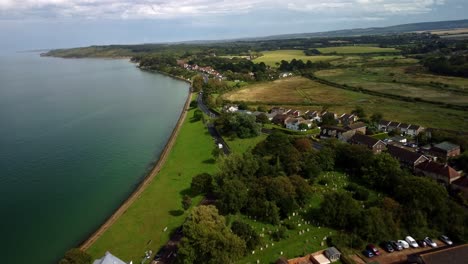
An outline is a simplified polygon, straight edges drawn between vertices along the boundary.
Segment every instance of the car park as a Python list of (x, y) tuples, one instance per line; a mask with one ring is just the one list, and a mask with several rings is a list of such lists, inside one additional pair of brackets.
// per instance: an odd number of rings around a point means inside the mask
[(380, 244), (381, 248), (388, 252), (389, 253), (395, 252), (394, 251), (394, 249), (391, 244), (390, 241), (385, 241)]
[(415, 248), (419, 247), (418, 243), (416, 241), (413, 237), (409, 236), (408, 235), (405, 239), (405, 240), (411, 247)]
[(362, 253), (363, 255), (369, 258), (375, 257), (374, 256), (374, 254), (372, 252), (368, 250), (364, 250)]
[(421, 247), (427, 247), (427, 243), (423, 240), (417, 240), (418, 245)]
[(403, 249), (402, 245), (395, 241), (390, 241), (390, 243), (394, 249), (395, 250), (399, 251), (403, 250)]
[(380, 255), (380, 251), (372, 244), (368, 244), (366, 247), (366, 250), (371, 251), (375, 256), (379, 256)]
[(397, 242), (405, 249), (409, 248), (409, 244), (404, 240), (398, 240)]
[(426, 243), (428, 245), (435, 248), (436, 247), (437, 247), (436, 241), (435, 243), (430, 237), (426, 237), (424, 240)]
[(452, 245), (454, 243), (449, 239), (450, 238), (444, 235), (441, 235), (439, 239), (443, 242), (448, 245)]

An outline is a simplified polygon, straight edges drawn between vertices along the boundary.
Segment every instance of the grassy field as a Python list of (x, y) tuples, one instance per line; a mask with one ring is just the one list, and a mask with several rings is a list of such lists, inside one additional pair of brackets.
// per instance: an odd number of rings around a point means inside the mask
[[(103, 236), (94, 243), (88, 251), (94, 258), (102, 257), (107, 250), (127, 262), (132, 261), (139, 264), (145, 251), (151, 249), (155, 254), (161, 246), (167, 242), (172, 231), (183, 223), (188, 214), (182, 210), (181, 202), (183, 195), (189, 188), (192, 177), (203, 172), (212, 173), (216, 171), (216, 167), (212, 159), (211, 152), (214, 146), (212, 139), (201, 121), (191, 122), (194, 110), (188, 112), (187, 117), (181, 129), (174, 146), (165, 164), (153, 181), (136, 202), (105, 232)], [(194, 199), (193, 204), (199, 202), (201, 197)], [(167, 227), (167, 231), (163, 230)]]
[(250, 150), (255, 147), (258, 143), (265, 140), (267, 136), (266, 134), (260, 134), (259, 136), (252, 138), (241, 139), (236, 137), (237, 138), (231, 139), (225, 138), (225, 140), (233, 153), (244, 153)]
[[(262, 263), (274, 263), (279, 257), (283, 256), (289, 259), (303, 256), (307, 254), (312, 253), (327, 247), (324, 238), (337, 233), (335, 230), (317, 225), (313, 223), (305, 221), (303, 214), (310, 208), (318, 208), (323, 199), (323, 194), (332, 191), (344, 188), (349, 182), (347, 176), (338, 172), (326, 172), (317, 179), (326, 179), (328, 183), (327, 186), (316, 184), (313, 185), (313, 195), (306, 207), (299, 210), (284, 221), (291, 221), (297, 228), (287, 231), (287, 238), (277, 241), (272, 240), (268, 235), (279, 227), (259, 222), (241, 215), (231, 216), (227, 218), (231, 222), (237, 219), (249, 223), (259, 234), (263, 234), (262, 244), (259, 248), (255, 249), (255, 253), (250, 252), (247, 256), (236, 262), (240, 264), (250, 264), (257, 263), (257, 259)], [(303, 234), (299, 234), (299, 231), (304, 231)]]
[(394, 48), (384, 48), (368, 46), (341, 46), (339, 47), (335, 47), (317, 48), (321, 53), (326, 54), (332, 53), (343, 54), (356, 54), (375, 53), (395, 53), (400, 51)]
[(352, 68), (324, 70), (315, 73), (317, 77), (341, 84), (345, 84), (356, 87), (361, 87), (370, 90), (392, 94), (424, 99), (430, 101), (440, 102), (461, 105), (468, 105), (468, 79), (456, 77), (441, 76), (415, 72), (411, 73), (407, 72), (408, 67), (368, 67), (366, 68)]
[(313, 62), (320, 61), (328, 61), (338, 59), (342, 57), (338, 56), (306, 56), (302, 50), (278, 50), (274, 51), (266, 51), (262, 52), (264, 55), (253, 60), (256, 63), (263, 62), (268, 65), (275, 67), (276, 63), (280, 63), (282, 60), (289, 61), (294, 60), (292, 59), (303, 60), (305, 63), (308, 59)]
[(468, 131), (468, 121), (466, 112), (457, 110), (449, 109), (425, 103), (414, 103), (395, 100), (332, 87), (315, 82), (311, 80), (300, 77), (293, 77), (291, 78), (283, 79), (272, 82), (256, 84), (224, 95), (224, 99), (235, 101), (245, 101), (253, 104), (276, 105), (281, 105), (302, 110), (320, 110), (324, 106), (329, 107), (329, 110), (339, 114), (352, 111), (358, 105), (363, 107), (366, 112), (370, 115), (375, 112), (381, 112), (386, 120), (387, 119), (421, 125), (427, 127), (432, 127)]

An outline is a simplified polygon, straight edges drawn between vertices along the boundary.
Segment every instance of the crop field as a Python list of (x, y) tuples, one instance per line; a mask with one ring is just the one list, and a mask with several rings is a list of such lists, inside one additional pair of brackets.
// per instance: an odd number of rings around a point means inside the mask
[(407, 73), (405, 67), (375, 67), (373, 68), (358, 68), (336, 69), (319, 71), (315, 73), (317, 77), (341, 84), (345, 84), (355, 87), (361, 87), (365, 89), (392, 94), (416, 98), (421, 98), (430, 101), (448, 103), (459, 105), (468, 105), (468, 79), (455, 77), (450, 77), (434, 75), (423, 73)]
[(340, 46), (338, 47), (332, 47), (318, 48), (319, 51), (324, 54), (336, 53), (339, 54), (356, 54), (375, 53), (397, 53), (400, 51), (394, 48), (384, 48), (368, 46)]
[(320, 61), (328, 61), (338, 59), (342, 57), (338, 56), (306, 56), (302, 50), (279, 50), (275, 51), (266, 51), (262, 52), (264, 55), (253, 60), (256, 63), (264, 62), (266, 64), (270, 66), (275, 67), (277, 62), (279, 64), (282, 60), (289, 61), (294, 60), (292, 59), (303, 60), (305, 63), (308, 59), (313, 62)]
[(418, 102), (407, 102), (350, 91), (328, 86), (302, 77), (294, 77), (270, 82), (251, 85), (239, 90), (223, 95), (223, 98), (230, 101), (243, 101), (257, 105), (280, 105), (303, 110), (320, 110), (323, 106), (327, 106), (330, 111), (334, 111), (338, 114), (351, 112), (357, 105), (362, 106), (369, 115), (376, 112), (382, 113), (385, 119), (387, 119), (421, 125), (425, 127), (432, 127), (459, 130), (468, 130), (468, 123), (467, 112), (463, 111), (445, 108), (430, 104)]

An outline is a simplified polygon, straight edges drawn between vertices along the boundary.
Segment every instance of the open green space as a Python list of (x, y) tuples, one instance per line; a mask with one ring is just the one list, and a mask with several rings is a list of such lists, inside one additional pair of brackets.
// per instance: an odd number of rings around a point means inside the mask
[(339, 54), (355, 54), (374, 53), (397, 53), (400, 51), (394, 48), (384, 48), (368, 46), (340, 46), (338, 47), (332, 47), (318, 48), (319, 51), (324, 54), (336, 53)]
[(241, 154), (246, 152), (252, 149), (259, 143), (265, 140), (267, 136), (266, 134), (260, 134), (259, 136), (251, 138), (246, 138), (242, 139), (237, 137), (231, 139), (229, 138), (225, 138), (225, 140), (233, 153), (239, 153)]
[[(145, 251), (152, 250), (154, 254), (167, 242), (172, 231), (182, 224), (188, 215), (182, 208), (182, 198), (189, 190), (192, 177), (203, 172), (212, 173), (216, 171), (216, 166), (211, 154), (214, 144), (202, 121), (192, 122), (191, 118), (195, 109), (188, 110), (188, 112), (175, 143), (166, 161), (161, 170), (144, 192), (118, 220), (89, 248), (88, 252), (95, 258), (102, 257), (107, 250), (111, 252), (126, 262), (140, 263)], [(198, 197), (193, 200), (194, 205), (200, 201), (202, 197)]]
[(313, 62), (322, 61), (328, 61), (338, 59), (342, 57), (338, 56), (332, 56), (334, 55), (326, 56), (306, 56), (302, 50), (278, 50), (274, 51), (265, 51), (261, 53), (264, 55), (253, 60), (256, 63), (264, 62), (266, 64), (273, 67), (277, 67), (276, 63), (280, 63), (282, 60), (289, 61), (294, 59), (298, 60), (302, 60), (305, 62), (309, 60)]
[(222, 96), (225, 100), (234, 101), (244, 101), (251, 104), (274, 105), (280, 105), (301, 110), (321, 110), (323, 106), (327, 106), (330, 111), (334, 111), (338, 114), (349, 113), (358, 105), (364, 108), (368, 115), (377, 112), (382, 113), (385, 119), (421, 125), (425, 127), (432, 127), (456, 130), (468, 130), (468, 124), (465, 111), (450, 109), (431, 104), (419, 102), (406, 102), (337, 88), (329, 86), (301, 77), (293, 77), (270, 82), (260, 83), (247, 86), (245, 88), (228, 93)]
[(459, 77), (452, 77), (435, 75), (413, 71), (408, 67), (369, 67), (365, 68), (357, 67), (352, 68), (324, 70), (314, 73), (318, 77), (332, 82), (355, 87), (361, 87), (365, 89), (380, 92), (415, 98), (420, 98), (430, 101), (447, 103), (459, 105), (468, 105), (468, 79)]

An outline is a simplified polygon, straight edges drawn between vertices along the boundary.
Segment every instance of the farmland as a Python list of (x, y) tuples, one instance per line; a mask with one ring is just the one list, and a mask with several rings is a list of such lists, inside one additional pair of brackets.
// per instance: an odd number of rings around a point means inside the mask
[(341, 46), (339, 47), (332, 47), (318, 48), (319, 51), (324, 54), (336, 53), (337, 54), (357, 54), (376, 53), (397, 53), (400, 51), (394, 48), (384, 48), (369, 46)]
[(357, 105), (362, 106), (367, 113), (379, 112), (383, 114), (384, 118), (402, 122), (417, 124), (427, 127), (433, 127), (460, 130), (468, 130), (468, 120), (466, 120), (466, 112), (420, 102), (407, 102), (345, 90), (329, 86), (301, 77), (293, 77), (272, 82), (262, 83), (251, 85), (239, 90), (225, 94), (223, 98), (230, 101), (244, 101), (254, 105), (276, 105), (291, 106), (291, 108), (319, 110), (325, 105), (330, 110), (339, 114), (352, 111)]
[(464, 78), (440, 76), (416, 72), (408, 72), (408, 67), (369, 67), (367, 68), (358, 68), (336, 69), (319, 71), (315, 73), (317, 77), (340, 84), (346, 84), (350, 86), (363, 88), (369, 90), (415, 98), (421, 98), (428, 101), (447, 103), (458, 105), (468, 105), (468, 80)]
[(340, 56), (306, 56), (302, 50), (278, 50), (274, 51), (264, 51), (262, 56), (255, 59), (254, 62), (258, 63), (263, 62), (268, 65), (275, 67), (276, 63), (280, 63), (283, 60), (290, 61), (294, 59), (306, 61), (309, 60), (313, 62), (320, 61), (328, 61), (335, 60), (341, 58)]

